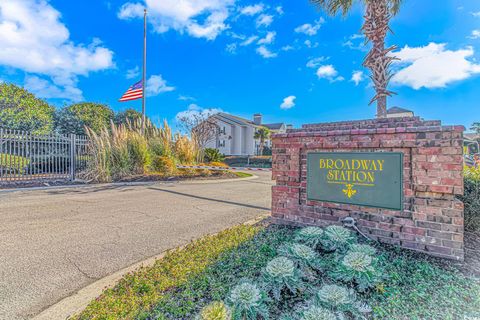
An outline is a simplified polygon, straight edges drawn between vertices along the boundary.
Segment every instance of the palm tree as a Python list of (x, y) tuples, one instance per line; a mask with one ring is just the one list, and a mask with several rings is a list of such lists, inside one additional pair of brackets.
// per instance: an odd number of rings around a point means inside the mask
[(255, 133), (254, 138), (258, 140), (259, 140), (260, 144), (259, 147), (259, 151), (260, 155), (263, 155), (264, 145), (265, 147), (265, 141), (270, 138), (271, 133), (269, 129), (265, 127), (260, 127)]
[(395, 45), (385, 49), (385, 39), (388, 31), (392, 31), (389, 27), (389, 23), (392, 17), (398, 13), (402, 0), (310, 0), (312, 2), (326, 11), (329, 15), (334, 16), (340, 11), (344, 17), (357, 1), (361, 1), (365, 3), (366, 7), (362, 31), (366, 38), (366, 42), (372, 42), (372, 48), (363, 62), (363, 66), (371, 70), (371, 78), (373, 82), (376, 94), (372, 99), (370, 103), (377, 102), (377, 117), (382, 118), (386, 117), (387, 113), (387, 98), (395, 94), (387, 89), (389, 82), (393, 75), (390, 70), (390, 64), (397, 59), (388, 53), (396, 49)]

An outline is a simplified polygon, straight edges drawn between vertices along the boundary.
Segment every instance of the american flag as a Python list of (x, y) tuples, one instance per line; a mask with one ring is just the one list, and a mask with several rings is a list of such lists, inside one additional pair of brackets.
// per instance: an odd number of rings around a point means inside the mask
[(130, 87), (119, 100), (121, 102), (135, 100), (143, 98), (143, 81), (139, 81)]

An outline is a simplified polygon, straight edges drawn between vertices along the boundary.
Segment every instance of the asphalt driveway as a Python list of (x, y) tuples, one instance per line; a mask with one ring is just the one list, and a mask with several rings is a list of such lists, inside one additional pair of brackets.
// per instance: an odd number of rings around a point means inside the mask
[(271, 174), (259, 173), (259, 179), (230, 182), (157, 184), (142, 186), (106, 186), (7, 193), (0, 193), (0, 319), (29, 319), (51, 305), (93, 282), (126, 267), (167, 250), (187, 243), (191, 240), (249, 220), (269, 212), (271, 200)]

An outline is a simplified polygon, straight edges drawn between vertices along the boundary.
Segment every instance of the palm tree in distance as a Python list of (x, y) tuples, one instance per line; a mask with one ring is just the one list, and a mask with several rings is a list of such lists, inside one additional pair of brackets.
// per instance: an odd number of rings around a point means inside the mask
[(259, 155), (263, 155), (264, 148), (265, 144), (265, 141), (270, 138), (271, 133), (269, 129), (265, 127), (260, 127), (255, 133), (254, 138), (258, 140), (259, 140)]
[(377, 102), (377, 117), (382, 118), (387, 117), (387, 97), (391, 97), (395, 93), (388, 90), (388, 84), (393, 75), (390, 70), (390, 64), (397, 59), (388, 53), (396, 49), (396, 46), (385, 48), (385, 39), (388, 31), (392, 31), (389, 26), (390, 19), (398, 13), (402, 0), (310, 0), (328, 13), (329, 15), (334, 16), (341, 12), (344, 17), (347, 14), (355, 3), (360, 1), (364, 2), (366, 6), (362, 31), (366, 37), (365, 42), (372, 42), (372, 48), (363, 62), (363, 66), (371, 70), (371, 78), (373, 82), (376, 94), (372, 99), (370, 103)]

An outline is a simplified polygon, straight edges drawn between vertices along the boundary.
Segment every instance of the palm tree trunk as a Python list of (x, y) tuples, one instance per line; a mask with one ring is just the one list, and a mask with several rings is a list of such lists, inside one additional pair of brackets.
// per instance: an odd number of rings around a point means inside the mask
[(390, 65), (395, 58), (388, 54), (395, 49), (395, 46), (385, 49), (385, 40), (387, 33), (390, 29), (389, 24), (391, 17), (390, 9), (387, 0), (368, 0), (366, 7), (365, 22), (362, 29), (366, 37), (366, 41), (372, 43), (372, 49), (368, 54), (363, 64), (366, 67), (371, 70), (371, 78), (373, 82), (376, 94), (370, 103), (377, 102), (377, 118), (385, 118), (387, 115), (387, 97), (395, 93), (388, 90), (387, 87), (392, 75), (390, 71)]

